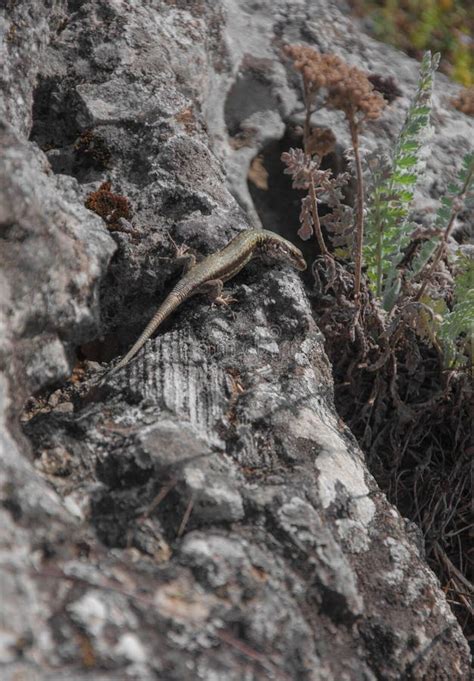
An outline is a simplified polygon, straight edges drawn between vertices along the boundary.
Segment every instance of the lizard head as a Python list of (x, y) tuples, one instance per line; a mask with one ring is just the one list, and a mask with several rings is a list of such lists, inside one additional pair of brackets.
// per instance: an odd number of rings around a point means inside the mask
[(271, 238), (266, 238), (261, 247), (265, 255), (267, 255), (278, 260), (285, 261), (292, 265), (295, 268), (300, 271), (306, 270), (307, 265), (301, 251), (295, 245), (278, 235), (268, 232), (266, 234), (272, 234)]

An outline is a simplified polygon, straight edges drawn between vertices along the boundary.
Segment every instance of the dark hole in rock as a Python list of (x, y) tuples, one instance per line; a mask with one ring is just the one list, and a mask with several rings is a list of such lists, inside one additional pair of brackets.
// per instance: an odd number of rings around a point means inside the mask
[(70, 79), (57, 76), (40, 76), (34, 92), (33, 105), (33, 122), (30, 134), (30, 140), (36, 143), (45, 152), (54, 173), (74, 176), (81, 182), (91, 182), (101, 178), (104, 170), (110, 166), (111, 152), (106, 141), (97, 133), (88, 127), (82, 127), (80, 121), (87, 122), (88, 116), (76, 91), (74, 82)]
[(118, 353), (118, 348), (112, 345), (112, 337), (109, 344), (97, 339), (93, 341), (83, 344), (76, 349), (77, 357), (79, 361), (85, 360), (97, 362), (101, 363), (110, 361)]
[(67, 78), (39, 76), (38, 82), (34, 92), (33, 103), (33, 123), (30, 135), (30, 140), (35, 142), (45, 151), (52, 149), (63, 148), (73, 143), (80, 133), (80, 129), (77, 122), (78, 97), (72, 84)]
[(71, 13), (78, 11), (82, 8), (82, 6), (86, 4), (87, 0), (67, 0), (67, 4), (68, 10)]
[(104, 172), (110, 165), (111, 151), (106, 140), (93, 129), (81, 127), (80, 121), (86, 121), (88, 116), (76, 91), (74, 82), (70, 79), (57, 76), (40, 76), (33, 96), (33, 123), (29, 139), (36, 143), (45, 152), (54, 173), (76, 177), (79, 182), (93, 182), (102, 177)]

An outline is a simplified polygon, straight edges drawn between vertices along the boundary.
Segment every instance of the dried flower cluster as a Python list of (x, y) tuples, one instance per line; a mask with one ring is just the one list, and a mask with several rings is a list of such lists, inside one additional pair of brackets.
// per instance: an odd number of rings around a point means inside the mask
[(333, 151), (336, 143), (336, 138), (333, 132), (328, 128), (313, 128), (308, 138), (306, 147), (308, 152), (311, 156), (316, 155), (321, 159)]
[(385, 101), (381, 94), (375, 91), (373, 86), (363, 71), (347, 64), (338, 56), (331, 54), (322, 54), (312, 48), (298, 45), (288, 45), (283, 48), (285, 53), (293, 62), (294, 68), (301, 72), (305, 86), (305, 93), (312, 98), (319, 89), (326, 89), (328, 94), (326, 105), (342, 110), (348, 117), (352, 117), (356, 112), (360, 112), (363, 118), (372, 120), (379, 117), (385, 105)]

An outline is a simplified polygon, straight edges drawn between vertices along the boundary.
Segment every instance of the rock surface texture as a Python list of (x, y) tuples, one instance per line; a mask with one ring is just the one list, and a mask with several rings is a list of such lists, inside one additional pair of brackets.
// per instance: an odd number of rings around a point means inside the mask
[[(232, 235), (260, 221), (246, 178), (254, 155), (277, 148), (302, 111), (297, 82), (280, 60), (284, 42), (305, 42), (336, 53), (362, 68), (395, 77), (403, 94), (363, 139), (367, 147), (392, 143), (417, 79), (416, 63), (367, 37), (329, 0), (270, 1), (202, 0), (17, 0), (4, 3), (1, 17), (0, 180), (0, 456), (0, 676), (7, 681), (125, 680), (284, 681), (468, 680), (469, 650), (436, 579), (424, 562), (419, 540), (377, 487), (354, 440), (333, 409), (331, 371), (301, 278), (290, 269), (252, 264), (227, 286), (238, 301), (230, 310), (213, 308), (199, 297), (184, 305), (127, 368), (97, 388), (100, 361), (108, 361), (130, 347), (180, 272), (171, 241), (204, 255), (224, 245)], [(468, 139), (467, 118), (445, 104), (456, 88), (444, 78), (435, 109), (435, 150), (419, 197), (422, 208), (441, 192)], [(341, 119), (328, 113), (322, 123), (334, 129), (340, 149), (348, 145)], [(84, 206), (99, 189), (106, 204), (103, 219)], [(87, 360), (69, 380), (77, 348)], [(271, 216), (272, 195), (262, 215)]]

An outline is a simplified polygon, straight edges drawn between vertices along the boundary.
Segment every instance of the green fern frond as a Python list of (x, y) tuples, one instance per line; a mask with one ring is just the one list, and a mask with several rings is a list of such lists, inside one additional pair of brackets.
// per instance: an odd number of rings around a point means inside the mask
[(425, 166), (426, 144), (432, 133), (430, 122), (431, 102), (434, 75), (439, 62), (439, 54), (432, 56), (430, 52), (426, 52), (421, 63), (419, 79), (416, 93), (408, 111), (404, 125), (396, 142), (394, 151), (388, 164), (374, 157), (369, 165), (372, 176), (372, 187), (369, 193), (369, 197), (364, 254), (370, 284), (376, 296), (384, 298), (384, 306), (389, 310), (393, 305), (397, 296), (396, 289), (399, 285), (397, 268), (403, 256), (403, 252), (410, 240), (412, 226), (408, 219), (411, 204), (418, 179)]
[[(460, 208), (459, 201), (462, 201), (464, 207), (468, 208), (473, 198), (474, 184), (474, 152), (469, 152), (464, 156), (461, 168), (455, 181), (451, 182), (447, 188), (447, 193), (441, 200), (441, 204), (436, 214), (435, 227), (434, 233), (443, 234), (453, 217), (453, 213), (457, 213)], [(412, 279), (422, 272), (437, 248), (440, 236), (433, 236), (425, 240), (418, 253), (413, 259), (406, 273), (408, 278)]]

